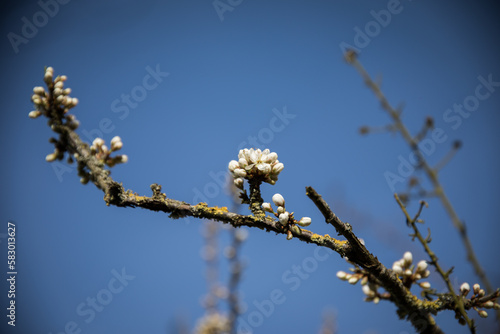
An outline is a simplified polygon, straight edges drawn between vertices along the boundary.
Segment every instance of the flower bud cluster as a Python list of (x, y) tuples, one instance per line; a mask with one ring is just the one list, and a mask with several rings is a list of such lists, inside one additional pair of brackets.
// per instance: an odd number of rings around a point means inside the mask
[(373, 302), (376, 304), (382, 299), (390, 299), (390, 294), (386, 292), (382, 293), (378, 292), (379, 285), (369, 281), (369, 276), (367, 272), (363, 269), (357, 268), (350, 268), (351, 273), (347, 273), (343, 271), (337, 271), (337, 277), (342, 280), (346, 281), (351, 284), (354, 285), (360, 282), (363, 292), (366, 296), (364, 300), (367, 302)]
[(404, 253), (403, 258), (399, 260), (394, 262), (392, 269), (403, 281), (406, 286), (411, 286), (411, 284), (416, 283), (424, 290), (430, 289), (431, 286), (429, 282), (421, 282), (417, 283), (418, 280), (429, 277), (430, 273), (427, 262), (422, 259), (416, 266), (412, 264), (413, 262), (413, 257), (411, 252), (408, 251)]
[(238, 157), (238, 161), (232, 159), (229, 163), (228, 168), (234, 178), (234, 183), (237, 188), (243, 190), (244, 179), (250, 180), (256, 178), (268, 183), (274, 185), (278, 179), (278, 176), (285, 166), (277, 160), (278, 156), (275, 152), (272, 152), (268, 149), (263, 150), (250, 148), (252, 149), (243, 149), (239, 151)]
[(111, 141), (111, 150), (106, 146), (104, 140), (100, 138), (95, 138), (91, 147), (90, 145), (91, 154), (95, 156), (99, 160), (107, 165), (107, 166), (112, 167), (116, 164), (120, 163), (124, 163), (128, 161), (128, 155), (118, 155), (114, 157), (111, 157), (111, 153), (120, 150), (123, 146), (120, 136), (114, 136)]
[(200, 334), (223, 333), (229, 333), (231, 328), (229, 320), (227, 316), (222, 314), (218, 312), (214, 312), (206, 315), (198, 321), (195, 329), (195, 333)]
[[(486, 318), (489, 314), (484, 310), (479, 310), (479, 308), (491, 309), (500, 310), (500, 304), (494, 298), (487, 300), (482, 299), (486, 294), (485, 290), (481, 288), (479, 284), (475, 283), (472, 288), (473, 293), (469, 301), (472, 303), (472, 308), (477, 311), (480, 317)], [(460, 295), (465, 299), (471, 290), (470, 285), (466, 282), (460, 286)], [(459, 314), (455, 315), (460, 321), (461, 324), (465, 324), (465, 321), (461, 318)]]
[[(43, 114), (48, 117), (54, 117), (53, 115), (49, 115), (50, 109), (55, 107), (57, 111), (61, 110), (61, 116), (68, 113), (69, 109), (75, 107), (79, 102), (77, 98), (73, 98), (68, 95), (71, 93), (71, 88), (64, 88), (64, 83), (67, 79), (66, 75), (58, 76), (54, 79), (54, 71), (52, 67), (47, 67), (45, 71), (44, 80), (47, 85), (49, 92), (46, 91), (43, 87), (39, 86), (34, 87), (31, 99), (35, 106), (35, 110), (31, 111), (28, 116), (31, 118), (37, 118)], [(70, 126), (73, 130), (79, 127), (79, 123), (74, 116), (69, 114), (65, 117), (66, 121), (66, 124)]]
[[(295, 231), (299, 232), (300, 230), (294, 225), (298, 225), (302, 227), (308, 227), (311, 223), (311, 218), (307, 217), (303, 217), (298, 221), (294, 219), (294, 213), (286, 211), (285, 206), (285, 201), (284, 197), (280, 194), (276, 193), (272, 198), (273, 203), (277, 206), (277, 211), (275, 212), (272, 207), (270, 203), (264, 202), (262, 205), (262, 209), (267, 212), (274, 214), (278, 219), (281, 225), (286, 228), (291, 228)], [(288, 229), (287, 239), (291, 239), (293, 237), (290, 229)]]

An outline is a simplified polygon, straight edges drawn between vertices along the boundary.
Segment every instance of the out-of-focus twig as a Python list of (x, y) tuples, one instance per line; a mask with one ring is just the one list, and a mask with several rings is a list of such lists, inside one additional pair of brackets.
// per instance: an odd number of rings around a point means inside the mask
[(458, 231), (465, 249), (467, 255), (467, 259), (473, 267), (475, 272), (486, 288), (487, 292), (492, 292), (493, 288), (475, 253), (467, 233), (466, 225), (459, 217), (447, 196), (439, 180), (437, 170), (431, 167), (418, 147), (418, 140), (422, 133), (414, 138), (402, 121), (400, 116), (401, 112), (392, 107), (376, 82), (375, 83), (359, 61), (355, 52), (351, 50), (345, 53), (345, 60), (359, 72), (365, 83), (372, 91), (380, 102), (382, 107), (389, 115), (394, 123), (394, 125), (400, 133), (418, 159), (418, 163), (424, 171), (434, 188), (434, 192), (441, 202), (452, 222), (454, 226)]

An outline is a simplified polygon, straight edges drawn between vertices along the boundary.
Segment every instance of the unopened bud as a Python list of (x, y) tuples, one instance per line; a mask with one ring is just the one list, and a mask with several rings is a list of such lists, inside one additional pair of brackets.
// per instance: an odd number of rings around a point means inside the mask
[(349, 274), (343, 271), (338, 271), (336, 275), (339, 279), (343, 280), (347, 280), (350, 276)]
[(285, 226), (286, 225), (288, 224), (289, 218), (289, 213), (285, 211), (285, 212), (280, 214), (279, 216), (279, 220), (281, 224)]
[(32, 119), (39, 117), (42, 113), (40, 111), (36, 110), (32, 111), (31, 111), (28, 116), (31, 118), (34, 118)]
[(423, 289), (430, 289), (431, 285), (429, 282), (421, 282), (420, 284), (419, 282), (419, 286)]
[(234, 185), (239, 189), (243, 190), (244, 180), (243, 178), (236, 178), (234, 181)]
[(427, 269), (428, 265), (426, 261), (424, 260), (423, 260), (418, 263), (416, 271), (420, 273), (426, 272), (424, 271)]
[(56, 152), (49, 154), (46, 156), (46, 161), (48, 162), (52, 162), (56, 160), (58, 155), (58, 153)]
[(240, 166), (238, 162), (239, 161), (231, 160), (228, 165), (228, 168), (230, 172), (234, 172), (236, 168), (239, 168)]
[(310, 225), (311, 223), (311, 218), (307, 217), (303, 217), (303, 219), (302, 217), (298, 223), (297, 221), (297, 224), (303, 227), (306, 227)]
[(274, 212), (272, 208), (270, 203), (265, 202), (262, 204), (262, 208), (263, 210), (271, 213)]
[(413, 259), (412, 257), (412, 253), (408, 251), (406, 253), (405, 251), (403, 258), (405, 266), (407, 266), (411, 265)]
[(349, 283), (354, 285), (355, 284), (359, 281), (359, 277), (357, 276), (351, 276), (348, 280)]
[(470, 285), (466, 282), (464, 282), (460, 287), (461, 294), (464, 296), (468, 296), (467, 295), (470, 291)]
[(272, 200), (276, 206), (280, 207), (284, 207), (285, 206), (285, 202), (284, 198), (281, 194), (277, 193), (278, 194), (273, 195)]
[(488, 313), (484, 310), (479, 310), (481, 311), (478, 311), (479, 316), (483, 318), (487, 318), (488, 317)]

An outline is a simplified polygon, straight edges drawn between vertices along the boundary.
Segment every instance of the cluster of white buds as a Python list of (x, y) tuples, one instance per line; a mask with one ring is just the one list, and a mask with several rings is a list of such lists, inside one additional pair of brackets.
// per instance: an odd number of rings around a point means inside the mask
[[(486, 294), (485, 290), (481, 288), (479, 284), (475, 283), (472, 288), (473, 294), (470, 299), (473, 305), (473, 309), (477, 311), (480, 317), (485, 318), (489, 315), (485, 310), (480, 310), (477, 308), (482, 308), (500, 310), (500, 304), (495, 301), (494, 299), (485, 301), (480, 301)], [(466, 297), (471, 290), (470, 285), (466, 282), (460, 286), (460, 292), (461, 296)], [(463, 320), (461, 317), (460, 319), (458, 313), (456, 316), (459, 320)], [(462, 324), (465, 324), (464, 320), (459, 322)]]
[(373, 302), (376, 304), (382, 299), (390, 299), (390, 294), (386, 292), (382, 293), (378, 291), (379, 286), (374, 283), (369, 281), (367, 272), (362, 269), (358, 268), (350, 268), (352, 273), (347, 273), (343, 271), (338, 271), (336, 275), (340, 279), (346, 281), (351, 284), (354, 285), (360, 282), (363, 292), (366, 296), (364, 300), (368, 302)]
[(214, 312), (206, 315), (198, 321), (195, 329), (194, 333), (199, 334), (224, 333), (230, 333), (230, 324), (229, 320), (227, 316), (218, 312)]
[(91, 154), (95, 156), (99, 160), (106, 164), (107, 166), (112, 167), (116, 164), (120, 163), (124, 163), (128, 161), (128, 155), (120, 155), (113, 157), (110, 156), (112, 152), (120, 150), (123, 146), (120, 136), (114, 136), (111, 141), (111, 150), (106, 146), (104, 140), (100, 138), (95, 138), (91, 146), (90, 145)]
[(278, 179), (278, 176), (285, 166), (277, 160), (278, 156), (275, 152), (272, 152), (268, 149), (263, 150), (250, 148), (252, 149), (243, 149), (239, 151), (238, 157), (239, 161), (233, 160), (230, 161), (228, 167), (234, 178), (234, 183), (237, 188), (243, 189), (244, 179), (250, 180), (254, 178), (259, 178), (260, 180), (274, 185)]
[[(264, 202), (262, 205), (262, 209), (267, 212), (272, 213), (277, 217), (281, 225), (288, 228), (289, 227), (294, 228), (294, 224), (304, 227), (308, 227), (311, 223), (311, 218), (307, 217), (303, 217), (298, 221), (294, 219), (294, 213), (286, 211), (285, 206), (285, 202), (284, 198), (281, 194), (277, 193), (278, 194), (273, 195), (272, 200), (277, 207), (277, 211), (275, 213), (270, 203)], [(287, 239), (293, 238), (291, 230), (288, 230)]]
[[(28, 116), (31, 118), (37, 118), (43, 114), (47, 116), (51, 107), (50, 104), (53, 103), (56, 108), (60, 108), (63, 112), (65, 114), (72, 108), (76, 106), (79, 102), (77, 98), (73, 98), (68, 95), (71, 93), (71, 88), (64, 88), (64, 83), (67, 79), (66, 75), (58, 76), (54, 79), (54, 71), (52, 67), (47, 67), (45, 71), (44, 80), (49, 89), (48, 93), (43, 87), (39, 86), (34, 87), (31, 99), (35, 106), (35, 110), (31, 111)], [(76, 129), (79, 124), (74, 116), (66, 117), (67, 123), (72, 129)]]
[[(413, 257), (411, 252), (408, 251), (404, 253), (403, 258), (399, 260), (394, 262), (392, 269), (403, 281), (405, 284), (410, 285), (413, 283), (417, 283), (418, 280), (429, 277), (430, 273), (427, 262), (423, 260), (419, 262), (416, 266), (412, 265), (413, 261)], [(429, 282), (419, 282), (418, 285), (423, 289), (430, 289), (431, 286)]]

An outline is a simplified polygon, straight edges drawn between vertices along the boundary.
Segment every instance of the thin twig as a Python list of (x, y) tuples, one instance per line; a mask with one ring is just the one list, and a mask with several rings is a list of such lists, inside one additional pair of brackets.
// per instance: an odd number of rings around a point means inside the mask
[(491, 293), (493, 288), (485, 272), (476, 256), (470, 240), (467, 234), (465, 223), (459, 217), (447, 196), (438, 178), (437, 171), (431, 167), (418, 147), (418, 142), (412, 136), (400, 118), (400, 112), (393, 108), (381, 90), (378, 84), (373, 81), (368, 73), (358, 60), (354, 51), (348, 51), (345, 56), (346, 61), (353, 66), (360, 74), (366, 84), (376, 96), (380, 102), (382, 107), (389, 115), (392, 119), (396, 127), (413, 152), (416, 156), (419, 163), (425, 172), (433, 186), (436, 193), (449, 216), (454, 226), (458, 231), (467, 254), (467, 259), (472, 265), (476, 274), (484, 285), (487, 291)]
[(410, 216), (404, 205), (397, 194), (393, 194), (398, 204), (405, 215), (407, 223), (413, 230), (414, 232), (413, 236), (417, 238), (424, 248), (426, 253), (428, 254), (431, 260), (430, 263), (435, 267), (437, 271), (445, 282), (450, 293), (453, 299), (457, 309), (466, 322), (470, 329), (471, 333), (475, 333), (475, 328), (474, 321), (469, 318), (464, 308), (464, 304), (462, 299), (455, 292), (453, 286), (449, 278), (450, 271), (445, 272), (442, 268), (438, 261), (438, 259), (434, 252), (430, 248), (428, 242), (421, 234), (416, 226), (416, 222), (420, 215), (424, 206), (428, 203), (421, 201), (419, 209), (416, 215), (412, 219)]

